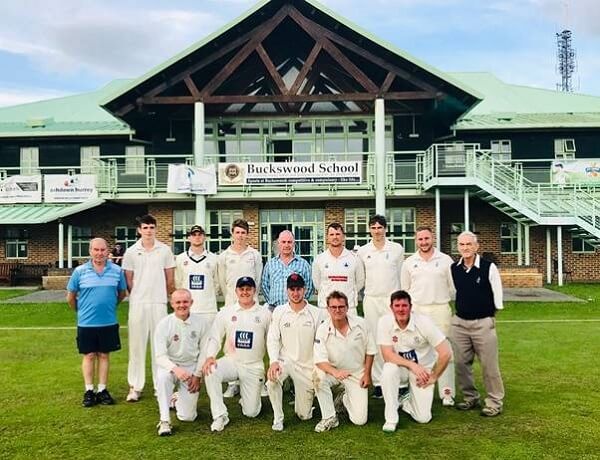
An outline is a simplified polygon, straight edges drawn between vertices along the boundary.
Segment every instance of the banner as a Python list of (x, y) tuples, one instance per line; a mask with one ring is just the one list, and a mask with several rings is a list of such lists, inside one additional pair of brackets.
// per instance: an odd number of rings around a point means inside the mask
[(17, 176), (12, 176), (0, 182), (0, 204), (27, 203), (40, 203), (42, 199), (41, 192), (41, 188), (42, 179), (41, 175), (33, 175), (29, 176), (15, 175)]
[(362, 161), (323, 161), (319, 162), (245, 163), (222, 163), (218, 164), (219, 172), (219, 185), (226, 186), (253, 185), (317, 184), (342, 184), (347, 183), (358, 184), (362, 183)]
[(213, 166), (209, 166), (204, 168), (182, 164), (169, 164), (168, 172), (167, 193), (188, 193), (202, 195), (209, 195), (217, 193), (217, 187), (215, 170)]
[(600, 182), (600, 159), (588, 159), (584, 160), (572, 160), (556, 161), (552, 164), (551, 175), (552, 183), (560, 185), (569, 184), (575, 184), (596, 183)]
[(95, 184), (95, 175), (44, 175), (44, 201), (48, 203), (60, 203), (83, 202), (89, 199), (93, 199), (98, 197), (98, 193)]

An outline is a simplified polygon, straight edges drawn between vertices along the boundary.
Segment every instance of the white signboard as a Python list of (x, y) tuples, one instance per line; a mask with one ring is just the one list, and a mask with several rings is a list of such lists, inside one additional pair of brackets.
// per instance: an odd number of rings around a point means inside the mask
[(188, 193), (202, 195), (209, 195), (217, 193), (217, 186), (215, 169), (212, 165), (204, 168), (182, 164), (169, 164), (167, 190), (168, 193)]
[(0, 182), (0, 204), (25, 203), (41, 203), (41, 188), (42, 179), (41, 175), (24, 176), (18, 175), (16, 176), (12, 176)]
[(552, 166), (551, 175), (552, 179), (552, 183), (561, 185), (568, 184), (575, 184), (596, 183), (600, 182), (600, 159), (587, 159), (585, 160), (571, 160), (555, 161)]
[(324, 161), (320, 162), (309, 162), (237, 163), (219, 163), (219, 185), (225, 186), (254, 185), (316, 184), (345, 184), (360, 184), (362, 180), (362, 161)]
[(62, 203), (83, 202), (89, 199), (97, 198), (98, 194), (95, 184), (95, 175), (44, 175), (44, 201), (48, 203)]

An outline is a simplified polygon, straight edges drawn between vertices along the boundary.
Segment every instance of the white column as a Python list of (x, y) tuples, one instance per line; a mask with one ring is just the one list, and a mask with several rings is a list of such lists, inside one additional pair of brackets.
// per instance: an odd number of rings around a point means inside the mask
[(68, 269), (73, 267), (72, 243), (72, 226), (70, 223), (67, 227), (67, 265)]
[(552, 279), (552, 274), (553, 268), (552, 259), (551, 236), (551, 231), (550, 227), (546, 227), (546, 271), (547, 283), (551, 285)]
[(58, 268), (64, 268), (64, 226), (61, 220), (58, 223)]
[[(193, 146), (194, 154), (194, 164), (199, 167), (204, 167), (204, 151), (205, 129), (205, 118), (204, 103), (200, 102), (194, 102), (194, 142)], [(205, 227), (206, 211), (206, 199), (205, 195), (195, 195), (195, 223)]]
[(557, 229), (557, 270), (558, 286), (563, 286), (563, 260), (562, 241), (562, 226), (558, 226)]
[(464, 231), (469, 231), (470, 229), (470, 225), (469, 204), (469, 190), (465, 188), (464, 193)]
[(530, 226), (528, 225), (524, 225), (524, 243), (525, 247), (524, 249), (525, 261), (525, 265), (528, 266), (530, 265)]
[(435, 188), (435, 228), (436, 248), (441, 252), (441, 199), (440, 192), (439, 188)]
[(517, 224), (517, 252), (518, 258), (517, 265), (522, 267), (523, 263), (523, 246), (522, 242), (523, 238), (522, 225), (519, 221)]
[(380, 215), (385, 215), (386, 208), (385, 199), (385, 162), (386, 158), (385, 143), (385, 103), (383, 99), (379, 98), (375, 100), (375, 203), (376, 213)]

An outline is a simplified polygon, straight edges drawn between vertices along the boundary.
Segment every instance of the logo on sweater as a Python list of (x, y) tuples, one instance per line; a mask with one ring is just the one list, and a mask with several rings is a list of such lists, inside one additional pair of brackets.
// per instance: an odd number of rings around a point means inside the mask
[(476, 280), (476, 283), (479, 284), (480, 284), (481, 280), (481, 277), (478, 276)]
[(398, 338), (397, 336), (393, 336), (392, 339), (393, 343), (397, 343), (398, 342)]
[(174, 343), (175, 342), (179, 341), (179, 337), (176, 333), (173, 338)]
[(253, 332), (249, 331), (235, 331), (235, 347), (238, 349), (252, 349), (253, 341)]
[(349, 263), (347, 262), (346, 262), (342, 265), (346, 268), (350, 267), (349, 266)]
[(235, 315), (231, 317), (231, 321), (234, 322), (238, 321), (237, 320), (237, 318)]
[(283, 326), (284, 328), (288, 328), (291, 327), (291, 324), (288, 322), (284, 323)]

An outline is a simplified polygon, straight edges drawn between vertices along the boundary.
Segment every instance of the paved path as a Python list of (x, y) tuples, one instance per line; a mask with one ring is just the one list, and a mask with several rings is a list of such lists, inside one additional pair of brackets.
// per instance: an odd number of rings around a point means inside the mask
[[(525, 302), (586, 302), (584, 300), (577, 298), (545, 288), (506, 288), (504, 291), (504, 301)], [(20, 297), (4, 300), (1, 303), (33, 303), (56, 302), (66, 302), (66, 291), (62, 290), (39, 290)]]

